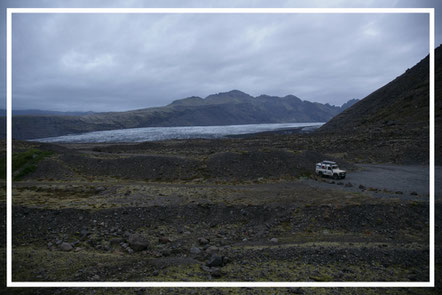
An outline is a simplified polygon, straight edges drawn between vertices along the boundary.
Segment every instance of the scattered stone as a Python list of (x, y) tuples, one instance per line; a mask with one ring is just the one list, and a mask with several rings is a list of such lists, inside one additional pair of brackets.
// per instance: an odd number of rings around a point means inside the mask
[(61, 246), (59, 246), (62, 251), (71, 251), (73, 248), (71, 244), (66, 242), (64, 242), (59, 245)]
[(353, 187), (352, 183), (349, 182), (344, 185), (346, 187)]
[(344, 183), (342, 182), (338, 182), (335, 184), (340, 185), (344, 185)]
[(218, 247), (214, 246), (211, 246), (207, 248), (206, 251), (208, 253), (213, 253), (219, 250)]
[(277, 238), (274, 238), (270, 239), (270, 242), (277, 244), (279, 241)]
[(154, 270), (152, 274), (154, 276), (158, 276), (159, 275), (159, 271), (158, 270)]
[(167, 237), (160, 237), (159, 239), (159, 243), (164, 244), (170, 243), (172, 241)]
[(414, 191), (410, 193), (410, 195), (414, 195), (414, 196), (418, 195), (417, 192)]
[(110, 244), (113, 246), (120, 245), (124, 240), (121, 238), (114, 238), (110, 240)]
[(245, 242), (248, 241), (248, 240), (249, 239), (245, 238), (241, 241)]
[(90, 278), (92, 279), (90, 280), (96, 281), (100, 280), (100, 276), (97, 274), (96, 274)]
[(173, 252), (169, 249), (164, 249), (160, 251), (160, 252), (162, 256), (167, 257), (171, 255), (172, 253)]
[(80, 234), (83, 238), (89, 235), (89, 231), (85, 228), (83, 228), (80, 232)]
[(224, 275), (224, 271), (223, 273), (219, 268), (213, 268), (210, 273), (212, 277), (217, 278), (219, 278), (223, 276)]
[(360, 186), (359, 184), (359, 189), (364, 190), (367, 188), (365, 186), (361, 184)]
[(202, 237), (198, 239), (199, 244), (201, 245), (205, 245), (209, 243), (209, 240), (205, 238)]
[(137, 252), (139, 251), (143, 251), (143, 250), (148, 248), (149, 247), (149, 243), (146, 237), (143, 236), (138, 234), (129, 234), (128, 239), (128, 243), (132, 250)]
[(399, 194), (402, 195), (404, 193), (401, 191), (396, 191), (395, 194)]
[(208, 261), (206, 264), (206, 266), (211, 267), (220, 267), (224, 266), (224, 264), (223, 257), (217, 255), (213, 255)]
[(190, 253), (195, 254), (199, 254), (201, 253), (201, 249), (197, 247), (191, 247), (190, 252)]
[(106, 190), (105, 189), (104, 187), (100, 186), (101, 187), (97, 187), (95, 190), (95, 193), (98, 194)]

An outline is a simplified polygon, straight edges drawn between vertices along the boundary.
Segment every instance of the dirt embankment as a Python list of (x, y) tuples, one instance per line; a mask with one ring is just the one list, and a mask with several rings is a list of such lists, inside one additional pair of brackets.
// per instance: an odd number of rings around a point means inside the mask
[[(38, 150), (50, 151), (53, 155), (40, 161), (37, 169), (28, 175), (24, 179), (69, 179), (76, 178), (84, 180), (93, 177), (142, 180), (149, 181), (251, 181), (259, 179), (292, 179), (305, 175), (311, 175), (313, 164), (326, 158), (331, 160), (338, 159), (333, 155), (326, 155), (317, 152), (286, 148), (282, 144), (253, 146), (253, 142), (248, 142), (244, 145), (240, 145), (241, 140), (226, 139), (212, 141), (208, 140), (172, 141), (136, 144), (112, 145), (70, 145), (62, 146), (46, 144), (36, 145)], [(344, 159), (340, 159), (340, 163), (347, 168), (355, 167)]]

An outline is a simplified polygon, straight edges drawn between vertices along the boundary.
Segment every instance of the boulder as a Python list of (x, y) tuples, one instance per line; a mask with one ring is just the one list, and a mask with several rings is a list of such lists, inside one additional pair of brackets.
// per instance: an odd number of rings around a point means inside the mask
[(207, 248), (206, 251), (208, 253), (213, 253), (218, 251), (219, 249), (219, 248), (215, 246), (211, 246)]
[(59, 245), (61, 246), (59, 246), (62, 251), (71, 251), (73, 248), (71, 244), (66, 242), (64, 242)]
[(274, 238), (270, 239), (270, 242), (277, 244), (279, 241), (277, 238)]
[(159, 243), (162, 244), (166, 244), (171, 242), (171, 240), (167, 237), (160, 237), (159, 239)]
[(148, 248), (149, 247), (149, 243), (146, 237), (143, 236), (139, 234), (129, 234), (128, 239), (128, 243), (132, 250), (133, 250), (137, 252), (142, 251)]
[(211, 267), (220, 267), (224, 266), (223, 256), (222, 258), (222, 256), (214, 255), (207, 261), (206, 266)]
[(197, 247), (191, 247), (190, 249), (190, 253), (195, 254), (199, 254), (201, 253), (201, 249)]
[(209, 243), (209, 240), (205, 238), (202, 237), (198, 239), (199, 244), (201, 245), (205, 245)]

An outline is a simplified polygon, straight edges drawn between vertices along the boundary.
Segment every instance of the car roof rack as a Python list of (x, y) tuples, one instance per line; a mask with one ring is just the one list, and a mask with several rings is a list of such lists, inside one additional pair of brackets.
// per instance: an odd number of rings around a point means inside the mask
[(332, 164), (333, 165), (337, 163), (333, 161), (331, 161), (323, 160), (322, 163), (325, 164)]

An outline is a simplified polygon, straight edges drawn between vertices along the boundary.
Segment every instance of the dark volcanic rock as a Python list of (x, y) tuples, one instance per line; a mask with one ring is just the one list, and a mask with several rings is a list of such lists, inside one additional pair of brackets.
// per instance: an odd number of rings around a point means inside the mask
[(205, 238), (202, 237), (198, 239), (199, 244), (201, 245), (205, 245), (209, 243), (209, 240)]
[(62, 251), (71, 251), (73, 248), (71, 244), (66, 242), (64, 242), (59, 245), (61, 246), (59, 246)]
[(149, 247), (149, 243), (146, 237), (143, 236), (138, 234), (130, 234), (128, 238), (128, 243), (132, 250), (137, 251), (141, 251), (146, 249)]
[(171, 242), (171, 240), (167, 237), (160, 237), (159, 239), (159, 243), (162, 244), (166, 244)]
[(197, 247), (191, 247), (190, 252), (192, 254), (199, 254), (201, 253), (201, 249)]
[(214, 255), (207, 261), (206, 266), (211, 267), (220, 267), (224, 266), (223, 256), (222, 258), (222, 256)]

